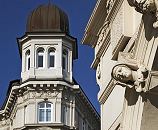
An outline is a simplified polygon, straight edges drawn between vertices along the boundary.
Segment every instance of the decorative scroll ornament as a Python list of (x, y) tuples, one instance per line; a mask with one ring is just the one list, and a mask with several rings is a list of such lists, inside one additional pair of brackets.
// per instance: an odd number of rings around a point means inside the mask
[(112, 0), (108, 0), (107, 3), (106, 7), (107, 11), (108, 14), (111, 10), (114, 4), (114, 1)]
[(97, 74), (96, 72), (97, 76), (98, 81), (101, 77), (101, 72), (100, 63), (97, 68)]
[(98, 46), (102, 43), (105, 38), (105, 37), (107, 34), (107, 30), (109, 26), (109, 21), (106, 21), (103, 25), (99, 31), (98, 35), (99, 37), (97, 43)]
[(128, 0), (129, 5), (133, 7), (135, 7), (136, 11), (137, 11), (141, 13), (145, 13), (150, 12), (154, 13), (156, 17), (156, 21), (153, 23), (153, 27), (156, 28), (158, 28), (158, 0), (140, 0), (140, 2), (139, 2), (136, 0)]
[(118, 81), (117, 83), (121, 85), (126, 87), (135, 88), (136, 92), (146, 92), (147, 90), (147, 88), (145, 88), (145, 82), (148, 76), (148, 71), (145, 66), (141, 65), (139, 66), (137, 70), (133, 70), (132, 68), (125, 64), (119, 64), (115, 66), (114, 66), (112, 70), (112, 77), (117, 81)]

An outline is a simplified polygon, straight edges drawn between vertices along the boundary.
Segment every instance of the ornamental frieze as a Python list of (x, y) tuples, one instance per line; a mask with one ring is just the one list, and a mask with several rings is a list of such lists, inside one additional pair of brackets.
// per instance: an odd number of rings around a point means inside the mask
[(103, 25), (99, 31), (98, 36), (99, 37), (97, 43), (98, 46), (100, 46), (103, 42), (109, 30), (109, 23), (107, 20)]

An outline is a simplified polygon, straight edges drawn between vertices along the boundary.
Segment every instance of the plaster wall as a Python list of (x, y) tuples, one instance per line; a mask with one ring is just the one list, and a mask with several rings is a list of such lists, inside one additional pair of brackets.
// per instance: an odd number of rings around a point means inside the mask
[(16, 112), (15, 117), (13, 120), (13, 127), (15, 128), (19, 128), (23, 126), (24, 126), (24, 108), (18, 108)]
[(37, 122), (35, 116), (36, 118), (36, 105), (34, 104), (29, 104), (29, 106), (28, 104), (26, 108), (25, 106), (25, 124), (29, 124), (36, 123)]
[(102, 68), (101, 71), (102, 78), (101, 81), (101, 85), (102, 87), (100, 88), (104, 89), (105, 89), (105, 88), (108, 84), (111, 79), (111, 71), (114, 65), (115, 65), (115, 61), (111, 60), (112, 56), (112, 46), (110, 45), (107, 51), (103, 57), (101, 57), (101, 59), (100, 63), (102, 67), (100, 68)]
[(122, 86), (117, 85), (112, 92), (104, 104), (101, 104), (101, 129), (104, 130), (108, 130), (110, 127), (115, 121), (119, 116), (121, 113), (123, 109), (123, 105), (124, 99), (125, 88), (121, 87)]
[(10, 130), (10, 129), (7, 125), (6, 127), (0, 128), (0, 130)]

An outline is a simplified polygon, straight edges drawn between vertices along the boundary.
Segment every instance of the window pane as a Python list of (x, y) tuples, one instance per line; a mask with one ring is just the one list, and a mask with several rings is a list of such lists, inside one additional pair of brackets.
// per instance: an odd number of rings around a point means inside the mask
[(43, 56), (39, 55), (38, 58), (38, 67), (43, 67)]
[(63, 116), (63, 120), (64, 124), (67, 124), (67, 117), (68, 119), (67, 114), (67, 108), (68, 107), (64, 106), (63, 111), (64, 111)]
[(30, 51), (29, 49), (26, 53), (26, 70), (29, 70), (30, 68)]
[(49, 67), (54, 67), (54, 59), (55, 59), (54, 55), (50, 55), (49, 58)]
[(39, 108), (44, 108), (45, 107), (45, 103), (40, 103), (39, 106)]
[(68, 69), (68, 51), (67, 50), (63, 50), (62, 65), (63, 69), (67, 71)]
[(46, 109), (46, 121), (51, 121), (51, 109)]
[(51, 104), (50, 103), (46, 103), (46, 108), (51, 108)]
[(39, 109), (39, 121), (44, 122), (45, 121), (44, 118), (45, 112), (44, 114), (44, 109)]
[(62, 68), (65, 69), (66, 69), (66, 58), (64, 56), (62, 59)]
[(39, 111), (39, 122), (43, 122), (41, 123), (47, 122), (51, 122), (52, 120), (51, 121), (52, 117), (52, 114), (51, 116), (52, 110), (52, 104), (48, 102), (41, 102), (43, 103), (39, 103), (39, 109), (38, 107)]
[(30, 68), (30, 56), (28, 59), (28, 66), (27, 64), (28, 67), (28, 71)]

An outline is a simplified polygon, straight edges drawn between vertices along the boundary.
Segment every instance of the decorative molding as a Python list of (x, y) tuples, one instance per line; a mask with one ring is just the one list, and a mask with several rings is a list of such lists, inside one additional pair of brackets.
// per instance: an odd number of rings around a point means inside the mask
[(96, 55), (96, 57), (93, 62), (91, 66), (94, 70), (95, 69), (97, 68), (99, 61), (100, 63), (100, 58), (103, 54), (104, 53), (106, 52), (110, 44), (110, 30), (108, 30), (107, 35), (105, 37), (104, 42), (103, 40), (102, 44), (99, 49)]
[[(48, 83), (50, 84), (34, 84), (26, 83), (19, 86), (12, 86), (11, 90), (7, 99), (7, 103), (5, 105), (4, 110), (1, 110), (0, 113), (0, 120), (8, 119), (12, 114), (13, 112), (14, 114), (16, 110), (14, 109), (18, 106), (16, 105), (20, 105), (29, 100), (29, 99), (42, 98), (42, 99), (49, 98), (49, 99), (58, 98), (58, 95), (61, 91), (66, 90), (70, 90), (74, 87), (73, 86), (73, 85), (66, 86), (64, 82), (61, 82), (64, 84), (57, 84), (55, 85), (50, 82)], [(32, 83), (34, 83), (33, 81)], [(40, 83), (39, 81), (38, 83)], [(21, 105), (23, 106), (25, 105)], [(48, 86), (50, 87), (47, 87)], [(77, 88), (74, 88), (75, 89)]]
[(113, 55), (112, 58), (114, 60), (116, 60), (118, 56), (118, 53), (124, 49), (127, 44), (127, 42), (129, 39), (130, 38), (126, 36), (122, 34), (122, 35), (118, 42), (113, 50), (112, 55)]
[[(112, 9), (114, 4), (114, 0), (107, 0), (107, 6), (106, 4), (107, 11), (108, 15)], [(115, 0), (115, 1), (116, 1), (117, 0)]]
[(107, 16), (105, 21), (109, 21), (109, 23), (113, 23), (112, 22), (115, 18), (123, 2), (123, 0), (115, 0), (111, 9)]
[[(143, 25), (143, 21), (142, 20), (140, 24), (137, 28), (136, 31), (130, 39), (127, 45), (124, 50), (124, 52), (128, 52), (133, 53), (131, 54), (135, 55), (136, 47), (136, 43), (138, 43), (138, 41), (137, 41), (140, 35), (141, 30)], [(131, 49), (134, 48), (134, 50)], [(131, 52), (131, 51), (132, 51), (133, 52)], [(133, 58), (134, 58), (134, 57), (133, 56)]]
[(6, 126), (10, 126), (10, 119), (5, 120), (1, 121), (0, 122), (0, 128)]
[(101, 43), (102, 45), (104, 41), (110, 30), (109, 26), (109, 22), (107, 20), (100, 29), (97, 35), (99, 37), (97, 42), (97, 46), (100, 47)]
[(112, 78), (109, 83), (105, 89), (102, 93), (102, 94), (99, 98), (99, 100), (100, 104), (104, 104), (109, 96), (113, 90), (116, 84), (116, 83)]
[[(97, 38), (98, 40), (97, 34), (100, 28), (104, 22), (106, 18), (107, 14), (107, 7), (106, 9), (107, 0), (98, 0), (92, 13), (89, 20), (87, 25), (85, 31), (84, 35), (82, 39), (82, 43), (90, 46), (93, 48), (96, 46)], [(99, 15), (102, 14), (104, 15)]]
[[(92, 14), (87, 25), (86, 30), (86, 31), (82, 40), (82, 43), (88, 43), (88, 45), (90, 45), (93, 49), (96, 46), (98, 37), (97, 38), (98, 31), (99, 33), (99, 28), (102, 28), (99, 26), (101, 26), (107, 21), (109, 21), (110, 25), (108, 26), (111, 26), (111, 24), (120, 8), (123, 2), (123, 0), (110, 0), (107, 2), (106, 0), (101, 0), (97, 2), (95, 9), (94, 9)], [(100, 7), (103, 10), (102, 8), (104, 8), (104, 12), (106, 12), (102, 14), (104, 15), (97, 15), (100, 10), (101, 13)], [(108, 10), (108, 2), (110, 3), (110, 8), (108, 12)], [(103, 6), (103, 5), (107, 6), (107, 7), (101, 7), (99, 6)], [(99, 16), (102, 18), (97, 18), (95, 17)], [(97, 21), (99, 20), (99, 22), (96, 22)], [(91, 31), (92, 29), (93, 31), (93, 32)], [(95, 26), (93, 25), (95, 24)], [(95, 23), (94, 22), (95, 20)], [(95, 39), (92, 39), (93, 38)]]

